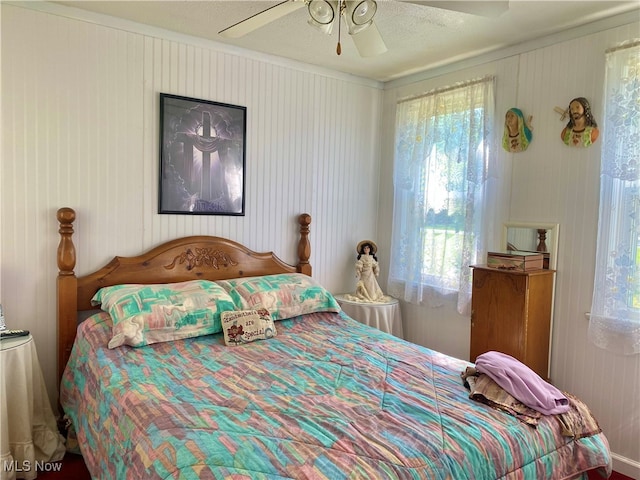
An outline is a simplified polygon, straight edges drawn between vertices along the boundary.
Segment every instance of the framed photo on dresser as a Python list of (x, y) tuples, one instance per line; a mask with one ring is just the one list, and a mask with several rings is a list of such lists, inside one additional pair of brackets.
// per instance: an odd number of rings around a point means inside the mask
[(160, 98), (160, 155), (159, 214), (224, 215), (244, 216), (246, 113), (245, 107), (161, 93)]

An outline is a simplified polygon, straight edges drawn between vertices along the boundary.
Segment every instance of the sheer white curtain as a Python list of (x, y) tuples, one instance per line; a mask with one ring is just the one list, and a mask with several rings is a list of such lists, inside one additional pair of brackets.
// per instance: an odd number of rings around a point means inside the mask
[(490, 155), (494, 117), (494, 79), (489, 77), (430, 92), (422, 96), (401, 101), (397, 106), (394, 175), (394, 215), (388, 292), (395, 297), (417, 304), (440, 306), (445, 296), (457, 296), (458, 311), (463, 314), (469, 314), (471, 293), (471, 270), (468, 266), (483, 260), (486, 253), (486, 242), (483, 235), (490, 230), (483, 224), (487, 190), (487, 179), (492, 163)]
[(594, 290), (590, 319), (589, 338), (599, 347), (625, 354), (640, 354), (640, 188), (639, 173), (640, 151), (640, 40), (606, 52), (604, 119), (603, 123), (599, 219)]

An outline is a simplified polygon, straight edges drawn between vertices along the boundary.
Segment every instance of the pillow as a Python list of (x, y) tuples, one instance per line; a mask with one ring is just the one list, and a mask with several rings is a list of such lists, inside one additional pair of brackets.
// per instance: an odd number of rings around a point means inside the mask
[(312, 278), (306, 275), (296, 273), (294, 274), (282, 274), (217, 281), (216, 283), (227, 291), (235, 303), (237, 310), (247, 310), (254, 309), (259, 306), (268, 310), (274, 321), (285, 319), (304, 314), (324, 311), (337, 312), (341, 310), (339, 305), (333, 296)]
[(147, 285), (131, 284), (117, 285), (100, 289), (92, 299), (92, 304), (101, 304), (101, 309), (110, 314), (113, 322), (112, 337), (108, 344), (108, 348), (115, 348), (124, 344), (136, 347), (161, 342), (216, 333), (222, 331), (220, 315), (223, 311), (235, 309), (234, 302), (224, 289), (213, 282), (202, 280), (194, 280), (180, 283)]
[(274, 337), (277, 333), (274, 323), (269, 313), (266, 309), (257, 309), (259, 310), (229, 311), (222, 312), (221, 317), (223, 332), (226, 345), (235, 345), (252, 342), (256, 340), (267, 339)]

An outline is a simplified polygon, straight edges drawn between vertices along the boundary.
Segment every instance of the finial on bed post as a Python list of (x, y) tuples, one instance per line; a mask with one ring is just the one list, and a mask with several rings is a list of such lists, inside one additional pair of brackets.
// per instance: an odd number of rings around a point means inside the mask
[(298, 256), (299, 260), (298, 267), (299, 272), (311, 276), (312, 270), (309, 260), (311, 251), (308, 235), (309, 235), (309, 226), (311, 222), (311, 215), (304, 213), (299, 216), (300, 232), (300, 237), (298, 249)]
[(57, 210), (57, 218), (59, 222), (59, 229), (60, 239), (57, 252), (58, 275), (57, 280), (57, 305), (58, 345), (57, 358), (58, 362), (57, 369), (58, 380), (60, 381), (72, 348), (77, 322), (77, 278), (74, 271), (76, 263), (76, 253), (72, 238), (73, 232), (73, 223), (76, 217), (75, 210), (65, 207)]
[(73, 243), (72, 236), (74, 232), (73, 227), (73, 223), (76, 217), (74, 209), (64, 207), (57, 210), (57, 218), (60, 224), (59, 233), (61, 238), (59, 244), (57, 254), (57, 262), (59, 270), (59, 275), (73, 275), (76, 261), (76, 256), (75, 247)]

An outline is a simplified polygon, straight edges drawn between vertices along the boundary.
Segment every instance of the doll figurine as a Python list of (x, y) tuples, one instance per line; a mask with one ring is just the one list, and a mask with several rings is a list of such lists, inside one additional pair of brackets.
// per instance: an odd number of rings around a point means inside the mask
[(379, 267), (376, 255), (377, 247), (373, 241), (367, 240), (363, 240), (357, 246), (357, 259), (355, 266), (357, 280), (356, 290), (353, 295), (345, 295), (348, 300), (373, 303), (378, 302), (384, 302), (388, 300), (379, 286), (376, 278), (379, 274)]

